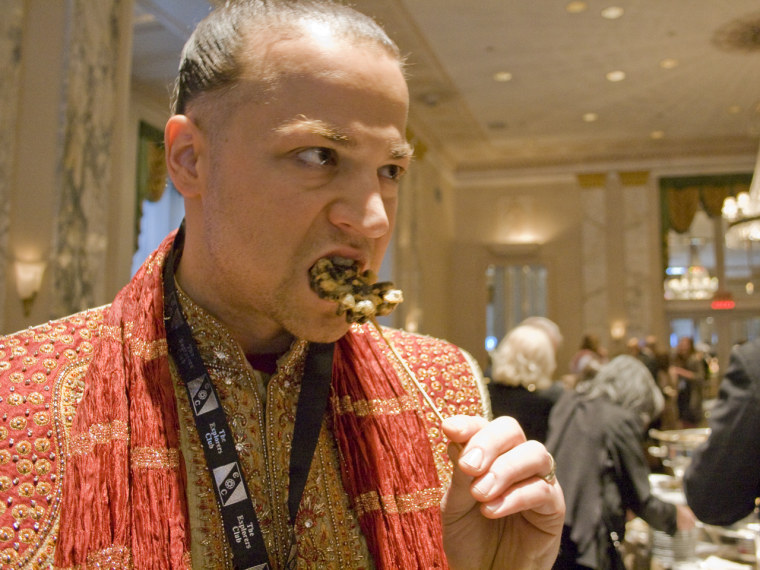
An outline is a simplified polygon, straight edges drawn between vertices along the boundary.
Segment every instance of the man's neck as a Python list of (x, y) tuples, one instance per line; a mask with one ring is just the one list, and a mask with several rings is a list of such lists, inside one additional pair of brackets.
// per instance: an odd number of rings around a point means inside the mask
[(234, 339), (239, 343), (246, 355), (284, 354), (292, 345), (293, 337), (290, 333), (279, 327), (270, 327), (272, 331), (267, 331), (265, 327), (257, 326), (249, 320), (238, 318), (231, 318), (222, 311), (216, 309), (213, 303), (204, 302), (204, 292), (194, 287), (193, 282), (182, 278), (181, 265), (176, 274), (176, 284), (192, 302), (225, 326)]

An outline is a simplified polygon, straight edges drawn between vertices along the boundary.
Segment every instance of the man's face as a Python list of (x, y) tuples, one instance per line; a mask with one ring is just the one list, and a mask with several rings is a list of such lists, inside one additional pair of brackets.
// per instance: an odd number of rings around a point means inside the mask
[(308, 340), (325, 342), (338, 339), (349, 328), (342, 317), (335, 316), (335, 304), (319, 299), (309, 286), (309, 269), (319, 258), (338, 255), (358, 260), (361, 268), (379, 269), (394, 224), (399, 179), (410, 163), (410, 150), (404, 137), (409, 94), (398, 62), (374, 46), (356, 45), (318, 33), (304, 37), (271, 42), (265, 52), (269, 64), (281, 72), (275, 89), (264, 102), (246, 101), (235, 109), (218, 136), (208, 138), (210, 149), (205, 188), (196, 203), (202, 233), (203, 267), (202, 285), (207, 308), (232, 327), (255, 329), (273, 337), (286, 332)]

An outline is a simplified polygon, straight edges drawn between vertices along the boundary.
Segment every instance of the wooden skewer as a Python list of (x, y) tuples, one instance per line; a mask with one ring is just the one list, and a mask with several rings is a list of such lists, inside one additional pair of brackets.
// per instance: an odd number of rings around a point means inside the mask
[(407, 374), (414, 384), (417, 389), (423, 397), (425, 401), (432, 410), (439, 421), (443, 422), (445, 418), (426, 391), (424, 387), (419, 381), (414, 373), (409, 367), (406, 362), (398, 353), (384, 334), (381, 327), (373, 317), (371, 321), (380, 336), (393, 354), (396, 359), (402, 366)]

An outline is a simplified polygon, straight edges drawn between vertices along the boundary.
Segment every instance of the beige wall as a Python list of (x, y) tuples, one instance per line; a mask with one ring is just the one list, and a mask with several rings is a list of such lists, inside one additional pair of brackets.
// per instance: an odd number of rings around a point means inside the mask
[(548, 269), (548, 317), (563, 325), (563, 333), (569, 340), (575, 335), (581, 319), (580, 225), (583, 218), (580, 190), (572, 176), (560, 176), (552, 179), (505, 180), (487, 183), (469, 183), (455, 190), (456, 228), (450, 261), (451, 276), (450, 299), (451, 314), (447, 337), (472, 353), (483, 367), (488, 363), (485, 348), (486, 267), (490, 264), (542, 264)]
[(404, 181), (401, 190), (395, 239), (395, 256), (394, 279), (404, 291), (405, 300), (394, 316), (394, 325), (434, 336), (445, 336), (449, 325), (449, 316), (443, 307), (447, 306), (449, 285), (451, 278), (448, 265), (449, 255), (452, 239), (452, 194), (445, 179), (429, 154), (425, 153), (422, 158), (418, 157)]

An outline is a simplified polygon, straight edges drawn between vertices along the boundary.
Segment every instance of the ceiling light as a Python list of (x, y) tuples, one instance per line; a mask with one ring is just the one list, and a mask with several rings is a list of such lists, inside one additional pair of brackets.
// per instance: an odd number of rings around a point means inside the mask
[(672, 69), (678, 66), (680, 62), (676, 59), (672, 58), (666, 58), (662, 60), (661, 59), (660, 64), (659, 64), (661, 68), (666, 69)]
[(650, 138), (654, 140), (658, 140), (662, 139), (666, 136), (665, 135), (664, 131), (660, 130), (655, 130), (650, 133)]
[(601, 16), (606, 19), (611, 19), (609, 20), (620, 18), (624, 13), (624, 8), (616, 6), (611, 6), (606, 8), (601, 11)]
[(586, 10), (588, 6), (586, 2), (582, 1), (571, 1), (566, 6), (566, 11), (569, 13), (580, 13)]
[(611, 82), (618, 82), (624, 80), (626, 76), (625, 72), (618, 70), (612, 71), (606, 74), (606, 79)]
[(585, 113), (582, 118), (584, 122), (594, 122), (598, 119), (598, 115), (596, 113), (590, 112), (589, 113)]
[(511, 80), (513, 76), (512, 77), (512, 73), (505, 71), (498, 71), (500, 72), (496, 72), (493, 76), (493, 79), (498, 82), (507, 82)]

